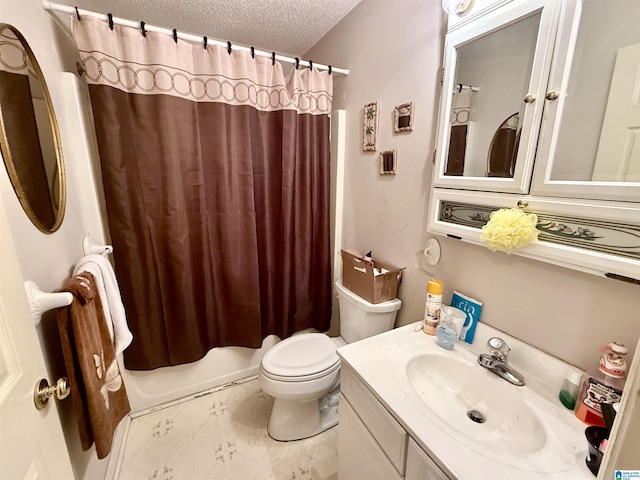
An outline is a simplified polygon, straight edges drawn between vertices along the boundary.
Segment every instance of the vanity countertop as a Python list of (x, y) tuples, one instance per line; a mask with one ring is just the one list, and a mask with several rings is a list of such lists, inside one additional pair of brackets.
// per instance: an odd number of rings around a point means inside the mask
[[(340, 347), (338, 353), (343, 363), (349, 366), (424, 450), (453, 478), (464, 480), (490, 479), (519, 480), (557, 480), (562, 479), (591, 480), (595, 478), (586, 467), (587, 444), (584, 435), (585, 425), (576, 418), (573, 413), (562, 406), (557, 397), (564, 376), (569, 366), (561, 361), (483, 323), (479, 323), (473, 345), (459, 342), (452, 351), (446, 351), (435, 344), (435, 337), (422, 333), (419, 322)], [(486, 340), (492, 336), (498, 336), (504, 339), (511, 348), (508, 363), (525, 376), (525, 387), (508, 386), (517, 389), (523, 389), (523, 395), (543, 422), (547, 437), (545, 447), (534, 453), (517, 455), (517, 462), (493, 458), (481, 447), (475, 448), (473, 443), (451, 433), (451, 427), (427, 409), (422, 409), (406, 395), (398, 370), (399, 358), (417, 352), (454, 355), (473, 363), (479, 353), (486, 353)], [(489, 372), (480, 370), (481, 374), (493, 375)], [(539, 470), (556, 470), (545, 473)], [(557, 468), (548, 465), (562, 465)]]

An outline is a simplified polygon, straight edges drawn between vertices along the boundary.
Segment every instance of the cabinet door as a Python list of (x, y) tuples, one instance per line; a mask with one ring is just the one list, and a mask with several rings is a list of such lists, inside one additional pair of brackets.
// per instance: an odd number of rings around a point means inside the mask
[(340, 402), (340, 408), (338, 452), (338, 480), (364, 479), (371, 480), (401, 480), (402, 477), (376, 442), (346, 399), (342, 398)]
[(543, 106), (549, 71), (560, 2), (552, 0), (525, 0), (506, 5), (450, 33), (446, 38), (443, 89), (440, 109), (435, 186), (501, 192), (527, 193), (529, 189)]
[(421, 448), (413, 439), (410, 439), (408, 448), (407, 463), (405, 478), (407, 480), (450, 480), (450, 478)]
[(636, 0), (618, 0), (614, 3), (597, 0), (564, 0), (546, 98), (541, 98), (545, 105), (532, 190), (533, 194), (640, 202), (640, 27), (640, 3)]
[(362, 421), (366, 425), (367, 429), (395, 467), (400, 472), (404, 472), (408, 434), (404, 429), (358, 378), (354, 372), (346, 365), (342, 363), (341, 370), (341, 382), (342, 398), (347, 399)]

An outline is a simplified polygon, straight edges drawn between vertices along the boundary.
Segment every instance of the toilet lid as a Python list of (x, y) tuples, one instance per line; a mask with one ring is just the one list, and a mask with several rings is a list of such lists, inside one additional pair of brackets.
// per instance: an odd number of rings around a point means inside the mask
[(317, 374), (326, 374), (335, 369), (339, 364), (339, 359), (336, 353), (336, 346), (329, 337), (321, 333), (310, 333), (297, 335), (287, 338), (270, 349), (262, 359), (262, 370), (272, 376), (289, 378), (293, 377), (304, 377), (308, 378)]

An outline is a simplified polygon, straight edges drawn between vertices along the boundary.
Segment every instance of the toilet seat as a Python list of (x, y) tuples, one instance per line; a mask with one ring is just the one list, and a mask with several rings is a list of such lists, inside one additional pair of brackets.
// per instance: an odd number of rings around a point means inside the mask
[(299, 382), (312, 380), (329, 375), (339, 369), (340, 361), (336, 353), (336, 344), (323, 333), (307, 333), (293, 336), (284, 340), (273, 347), (266, 353), (261, 362), (261, 372), (267, 377), (271, 379), (286, 382)]

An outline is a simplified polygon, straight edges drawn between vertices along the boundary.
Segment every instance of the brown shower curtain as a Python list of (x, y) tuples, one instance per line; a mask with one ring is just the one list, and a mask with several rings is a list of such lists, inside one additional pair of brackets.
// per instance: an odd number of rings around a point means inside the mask
[(168, 36), (115, 25), (112, 31), (106, 22), (85, 18), (76, 22), (75, 31), (90, 90), (95, 119), (109, 221), (118, 278), (134, 342), (125, 352), (125, 364), (128, 369), (143, 370), (195, 361), (213, 347), (233, 345), (257, 348), (268, 334), (287, 337), (297, 330), (313, 326), (322, 331), (328, 329), (331, 311), (331, 286), (329, 232), (329, 118), (332, 90), (331, 76), (317, 71), (295, 70), (286, 83), (279, 63), (244, 52), (174, 40)]

